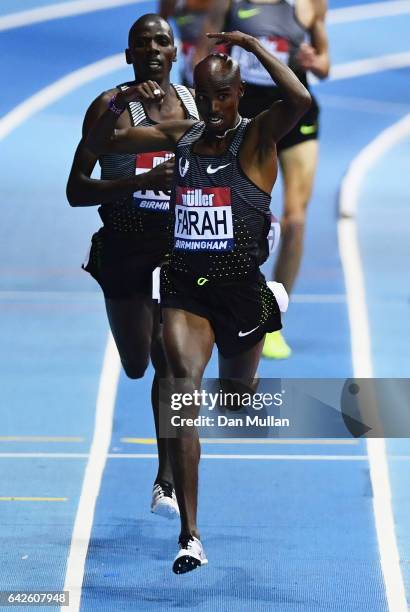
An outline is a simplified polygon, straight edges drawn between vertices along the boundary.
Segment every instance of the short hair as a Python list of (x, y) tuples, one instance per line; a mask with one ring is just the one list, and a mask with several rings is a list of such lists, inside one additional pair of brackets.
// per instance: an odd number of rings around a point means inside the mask
[(211, 70), (218, 63), (222, 66), (227, 77), (233, 80), (237, 79), (239, 83), (241, 80), (240, 68), (238, 62), (228, 55), (224, 53), (211, 53), (196, 65), (194, 71), (194, 82), (198, 81), (196, 77), (199, 71), (203, 68), (209, 67)]
[(174, 43), (174, 34), (172, 29), (168, 22), (159, 15), (154, 13), (148, 13), (150, 14), (145, 14), (140, 17), (131, 27), (128, 34), (128, 45), (131, 46), (133, 38), (135, 35), (135, 31), (140, 27), (145, 25), (145, 23), (151, 21), (163, 24), (167, 28), (171, 38), (172, 43)]

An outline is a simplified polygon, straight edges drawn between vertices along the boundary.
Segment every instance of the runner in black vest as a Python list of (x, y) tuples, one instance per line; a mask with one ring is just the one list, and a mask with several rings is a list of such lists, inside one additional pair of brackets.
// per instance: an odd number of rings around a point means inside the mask
[[(270, 223), (269, 207), (270, 195), (277, 176), (276, 144), (307, 110), (311, 102), (309, 93), (289, 68), (268, 53), (256, 39), (240, 32), (208, 35), (224, 43), (238, 45), (255, 54), (281, 89), (282, 99), (249, 122), (238, 115), (239, 100), (244, 93), (238, 64), (226, 55), (209, 55), (195, 69), (196, 102), (203, 122), (174, 121), (147, 128), (115, 129), (118, 113), (130, 100), (141, 97), (141, 91), (135, 88), (119, 93), (90, 131), (86, 144), (96, 153), (146, 151), (159, 148), (176, 151), (176, 184), (173, 199), (175, 215), (174, 244), (169, 264), (162, 273), (161, 295), (164, 321), (164, 342), (171, 372), (168, 382), (169, 402), (164, 404), (164, 411), (169, 410), (173, 393), (193, 393), (199, 387), (215, 341), (221, 353), (220, 378), (241, 379), (248, 384), (254, 379), (266, 331), (277, 329), (281, 326), (278, 306), (258, 268), (268, 253), (267, 239)], [(196, 521), (200, 448), (197, 430), (185, 423), (167, 443), (173, 469), (175, 487), (181, 514), (180, 550), (172, 566), (175, 573), (185, 573), (207, 562), (199, 537)], [(164, 93), (156, 82), (149, 81), (142, 95), (152, 99), (161, 98)], [(199, 406), (183, 406), (179, 413), (182, 419), (195, 417)]]
[[(101, 205), (99, 211), (104, 225), (93, 237), (89, 257), (83, 267), (99, 282), (104, 293), (108, 319), (126, 374), (133, 379), (142, 378), (151, 358), (155, 371), (152, 396), (155, 421), (158, 431), (158, 406), (156, 402), (158, 379), (167, 375), (167, 368), (160, 331), (158, 303), (152, 300), (152, 272), (165, 258), (169, 249), (170, 234), (169, 193), (174, 173), (174, 160), (163, 163), (171, 154), (163, 150), (158, 153), (141, 155), (106, 155), (97, 157), (84, 147), (84, 141), (92, 125), (105, 110), (108, 102), (120, 90), (143, 83), (153, 77), (160, 83), (165, 95), (161, 103), (150, 100), (131, 102), (118, 123), (124, 128), (137, 125), (149, 126), (165, 120), (199, 117), (192, 94), (185, 87), (171, 85), (169, 80), (171, 68), (176, 55), (172, 31), (167, 23), (157, 15), (148, 14), (141, 17), (130, 29), (126, 61), (133, 66), (135, 77), (133, 81), (103, 93), (89, 107), (84, 120), (83, 139), (77, 148), (67, 187), (67, 195), (71, 206)], [(158, 438), (159, 467), (153, 491), (151, 511), (172, 518), (178, 515), (178, 508), (172, 484), (172, 473), (164, 441)], [(98, 160), (101, 167), (101, 181), (89, 178)]]
[[(328, 43), (325, 27), (326, 0), (212, 0), (209, 16), (204, 23), (204, 32), (222, 29), (231, 30), (238, 29), (257, 38), (266, 49), (292, 68), (303, 84), (307, 87), (307, 70), (322, 79), (328, 76), (329, 68)], [(302, 256), (306, 210), (311, 195), (318, 157), (319, 109), (314, 97), (312, 106), (288, 134), (278, 144), (277, 150), (283, 175), (284, 206), (282, 222), (282, 238), (274, 272), (274, 278), (285, 285), (289, 294), (292, 290), (300, 265)], [(280, 89), (273, 84), (268, 73), (254, 56), (238, 47), (233, 47), (231, 54), (239, 63), (246, 86), (239, 110), (244, 117), (253, 117), (265, 110), (281, 95)], [(263, 352), (265, 357), (284, 358), (290, 356), (291, 350), (279, 331), (267, 335)], [(197, 55), (197, 59), (206, 55), (211, 48), (205, 39)]]

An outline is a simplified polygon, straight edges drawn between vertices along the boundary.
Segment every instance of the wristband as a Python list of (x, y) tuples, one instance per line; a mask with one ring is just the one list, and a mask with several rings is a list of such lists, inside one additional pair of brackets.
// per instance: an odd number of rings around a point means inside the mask
[(115, 94), (110, 100), (109, 102), (108, 109), (116, 115), (119, 116), (124, 112), (125, 108), (121, 108), (116, 105), (116, 99), (118, 94)]

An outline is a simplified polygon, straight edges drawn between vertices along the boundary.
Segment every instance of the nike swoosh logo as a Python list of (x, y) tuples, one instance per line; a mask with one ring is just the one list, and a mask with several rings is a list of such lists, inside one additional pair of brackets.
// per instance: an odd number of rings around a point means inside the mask
[(259, 14), (262, 11), (258, 8), (254, 8), (252, 9), (239, 9), (238, 12), (238, 17), (241, 19), (248, 19)]
[(301, 125), (300, 127), (300, 131), (302, 134), (303, 135), (310, 135), (316, 133), (317, 129), (317, 126), (315, 125)]
[(243, 337), (248, 335), (255, 331), (259, 328), (259, 325), (253, 329), (249, 331), (245, 332), (240, 331), (238, 334), (239, 337)]
[(213, 174), (224, 168), (225, 168), (231, 164), (229, 162), (228, 164), (222, 165), (215, 168), (212, 168), (212, 167), (211, 163), (207, 168), (207, 173), (209, 174)]

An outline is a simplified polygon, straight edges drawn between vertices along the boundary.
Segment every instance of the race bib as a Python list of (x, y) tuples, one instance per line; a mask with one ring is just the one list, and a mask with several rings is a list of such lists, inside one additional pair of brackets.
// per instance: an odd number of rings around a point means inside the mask
[(280, 241), (281, 229), (280, 223), (276, 217), (271, 213), (271, 222), (269, 234), (268, 233), (269, 253), (271, 254), (275, 252), (278, 246)]
[(177, 186), (176, 195), (174, 241), (175, 249), (182, 250), (211, 251), (233, 251), (234, 245), (231, 187), (212, 187), (197, 189)]
[[(272, 79), (267, 71), (253, 53), (248, 52), (239, 46), (233, 46), (231, 52), (232, 58), (239, 62), (242, 79), (246, 82), (258, 85), (272, 85)], [(275, 57), (288, 66), (289, 61), (289, 41), (280, 37), (272, 36), (262, 36), (257, 38), (265, 49)]]
[[(143, 190), (134, 192), (133, 197), (135, 206), (142, 210), (148, 210), (158, 212), (169, 212), (170, 191), (164, 191)], [(148, 153), (144, 153), (136, 155), (136, 167), (135, 171), (136, 175), (143, 174), (170, 159), (174, 157), (174, 154), (166, 151), (160, 151), (162, 152)]]

